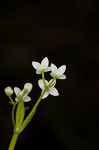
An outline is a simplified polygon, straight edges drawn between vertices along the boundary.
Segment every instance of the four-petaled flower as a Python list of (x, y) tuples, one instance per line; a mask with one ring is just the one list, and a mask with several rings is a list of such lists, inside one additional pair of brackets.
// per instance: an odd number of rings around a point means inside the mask
[[(49, 94), (54, 96), (58, 96), (59, 94), (57, 90), (54, 86), (56, 85), (54, 84), (49, 88), (48, 89), (45, 93), (42, 98), (43, 99), (47, 97), (48, 97)], [(39, 87), (42, 89), (42, 93), (45, 88), (44, 83), (42, 79), (41, 78), (38, 82)], [(49, 81), (49, 83), (46, 79), (45, 81), (47, 88), (49, 84), (50, 84), (52, 80)]]
[(51, 76), (56, 78), (57, 79), (66, 79), (66, 75), (64, 75), (64, 73), (66, 69), (66, 65), (62, 65), (62, 66), (58, 68), (52, 63), (51, 64), (51, 70), (52, 72), (50, 74)]
[[(64, 73), (66, 69), (66, 65), (63, 65), (58, 68), (52, 63), (51, 64), (49, 68), (49, 61), (47, 57), (45, 57), (41, 62), (41, 63), (34, 61), (32, 61), (32, 66), (36, 69), (36, 73), (38, 74), (42, 74), (42, 78), (44, 79), (40, 79), (38, 82), (39, 87), (42, 89), (42, 93), (46, 87), (46, 89), (45, 93), (42, 98), (42, 99), (46, 98), (49, 94), (54, 96), (58, 96), (59, 94), (56, 88), (54, 87), (56, 83), (56, 79), (66, 79), (66, 75)], [(28, 95), (30, 91), (31, 91), (33, 86), (32, 85), (31, 83), (26, 83), (24, 86), (23, 90), (22, 91), (17, 87), (14, 88), (15, 95), (16, 95), (15, 99), (16, 101), (21, 97), (25, 103), (26, 102), (27, 102), (31, 100), (31, 99)], [(44, 76), (44, 74), (42, 73), (47, 72), (50, 71), (51, 71), (50, 75), (54, 78), (54, 85), (53, 82), (51, 86), (48, 86), (51, 84), (52, 80), (49, 81), (49, 82), (43, 78)], [(9, 96), (11, 96), (13, 93), (13, 91), (11, 87), (7, 87), (6, 89), (5, 87), (5, 93)]]
[(41, 61), (41, 65), (39, 62), (33, 61), (32, 62), (32, 66), (36, 69), (36, 73), (39, 74), (43, 73), (41, 72), (46, 72), (50, 71), (50, 67), (48, 67), (49, 63), (49, 61), (47, 57), (46, 57)]
[[(32, 89), (32, 84), (31, 83), (27, 83), (24, 85), (24, 89), (21, 91), (18, 87), (14, 87), (14, 91), (16, 95), (15, 99), (16, 101), (23, 95), (22, 99), (24, 102), (28, 102), (32, 99), (28, 96), (27, 96)], [(27, 88), (28, 91), (27, 92), (25, 91)]]

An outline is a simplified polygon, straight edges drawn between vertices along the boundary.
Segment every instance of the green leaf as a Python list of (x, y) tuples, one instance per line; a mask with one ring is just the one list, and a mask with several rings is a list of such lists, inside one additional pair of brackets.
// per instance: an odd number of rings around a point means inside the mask
[(21, 100), (20, 101), (18, 104), (16, 112), (16, 128), (19, 128), (21, 125), (23, 121), (25, 115), (25, 111), (24, 102), (25, 101)]

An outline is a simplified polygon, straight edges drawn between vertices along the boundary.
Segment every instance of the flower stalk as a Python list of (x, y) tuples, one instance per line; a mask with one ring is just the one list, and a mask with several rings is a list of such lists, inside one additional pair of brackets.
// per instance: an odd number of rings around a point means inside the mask
[(18, 132), (14, 132), (9, 146), (8, 150), (14, 150), (16, 144), (19, 134)]
[[(17, 140), (19, 135), (25, 128), (31, 120), (33, 117), (40, 102), (43, 96), (47, 90), (47, 89), (46, 87), (38, 99), (35, 105), (34, 106), (31, 111), (23, 122), (20, 126), (19, 130), (18, 128), (15, 128), (15, 130), (12, 137), (9, 147), (9, 149), (7, 150), (14, 150)], [(13, 122), (14, 127), (15, 125), (14, 114), (12, 112), (13, 116), (12, 118)], [(50, 87), (52, 85), (55, 79), (53, 79), (53, 81), (47, 86)], [(15, 106), (14, 104), (12, 111), (13, 110), (14, 113)]]
[[(36, 70), (36, 74), (41, 74), (43, 78), (38, 80), (38, 84), (41, 89), (42, 90), (40, 95), (37, 101), (25, 119), (25, 112), (27, 108), (24, 103), (27, 102), (31, 101), (31, 98), (27, 95), (31, 92), (33, 85), (30, 83), (26, 83), (23, 88), (23, 90), (21, 90), (17, 87), (14, 87), (14, 90), (9, 86), (5, 88), (5, 92), (7, 96), (8, 96), (10, 100), (10, 104), (12, 104), (13, 105), (12, 110), (11, 116), (12, 120), (12, 122), (14, 130), (13, 134), (8, 150), (14, 150), (19, 134), (24, 130), (31, 120), (36, 112), (38, 106), (42, 99), (48, 98), (49, 94), (53, 96), (59, 96), (58, 90), (55, 87), (57, 78), (58, 79), (66, 79), (66, 75), (65, 77), (64, 73), (66, 69), (66, 68), (65, 64), (58, 68), (57, 68), (52, 62), (50, 67), (49, 65), (49, 61), (47, 57), (45, 57), (41, 62), (41, 63), (34, 61), (33, 60), (32, 65)], [(47, 71), (51, 71), (50, 76), (51, 74), (52, 78), (50, 81), (47, 81), (45, 78), (45, 72), (49, 72)], [(12, 98), (13, 90), (15, 94), (15, 102)]]

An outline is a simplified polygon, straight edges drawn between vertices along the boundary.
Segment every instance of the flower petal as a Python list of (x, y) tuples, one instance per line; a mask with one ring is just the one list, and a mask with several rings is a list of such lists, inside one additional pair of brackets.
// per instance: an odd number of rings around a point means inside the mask
[(36, 74), (41, 74), (41, 72), (40, 71), (36, 71)]
[(33, 85), (31, 83), (27, 83), (24, 85), (24, 89), (27, 89), (29, 93), (32, 89)]
[(56, 74), (57, 72), (57, 68), (52, 62), (51, 65), (51, 69), (52, 73)]
[[(18, 96), (19, 96), (23, 95), (24, 91), (23, 89), (19, 94)], [(28, 94), (28, 93), (27, 92), (27, 94)]]
[(62, 65), (62, 66), (58, 68), (57, 75), (61, 76), (65, 71), (66, 69), (66, 65)]
[(53, 77), (54, 77), (54, 75), (51, 71), (50, 75)]
[[(42, 79), (38, 80), (38, 84), (39, 86), (43, 91), (44, 87), (44, 84)], [(47, 86), (49, 83), (46, 79), (45, 82)]]
[(51, 70), (50, 66), (49, 68), (48, 66), (45, 72), (47, 72)]
[(37, 70), (39, 70), (40, 64), (39, 62), (33, 61), (32, 62), (32, 66)]
[(15, 101), (19, 100), (18, 99), (18, 97), (15, 97)]
[(54, 87), (55, 88), (51, 88), (49, 92), (50, 94), (54, 96), (58, 96), (59, 95), (58, 90)]
[(14, 87), (14, 91), (17, 97), (20, 95), (21, 91), (18, 87)]
[(58, 78), (60, 79), (66, 79), (66, 75), (63, 74), (63, 75)]
[(48, 91), (43, 95), (42, 99), (46, 99), (44, 98), (48, 97), (49, 93), (49, 91)]
[(42, 79), (40, 79), (39, 81), (38, 79), (38, 84), (41, 89), (43, 90), (44, 88), (44, 84)]
[(49, 61), (47, 57), (46, 57), (42, 60), (41, 65), (41, 66), (45, 66), (48, 67), (49, 63)]
[(32, 99), (28, 96), (27, 95), (24, 99), (23, 97), (24, 102), (28, 102)]

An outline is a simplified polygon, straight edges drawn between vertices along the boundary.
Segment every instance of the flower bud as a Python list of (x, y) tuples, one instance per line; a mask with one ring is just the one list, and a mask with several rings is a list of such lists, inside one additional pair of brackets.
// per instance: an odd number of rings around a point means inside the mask
[(28, 92), (31, 92), (33, 85), (30, 83), (26, 83), (24, 86), (24, 90)]
[(5, 92), (7, 96), (11, 96), (13, 93), (13, 91), (11, 87), (9, 86), (5, 88)]

